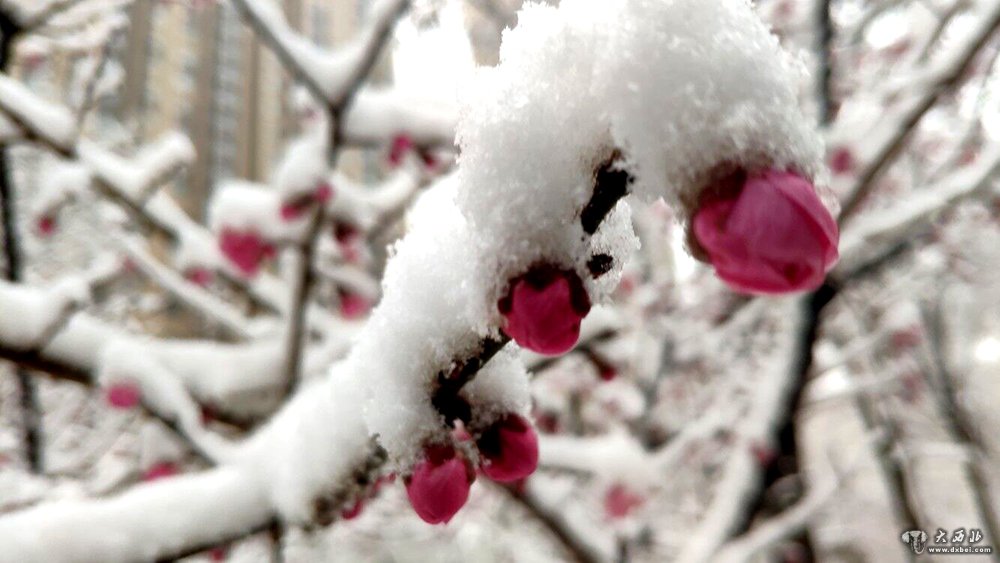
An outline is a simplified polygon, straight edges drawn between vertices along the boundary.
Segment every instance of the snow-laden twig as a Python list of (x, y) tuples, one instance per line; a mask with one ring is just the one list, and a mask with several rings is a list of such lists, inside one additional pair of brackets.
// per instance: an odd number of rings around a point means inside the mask
[(36, 138), (62, 154), (71, 154), (76, 132), (76, 121), (71, 113), (64, 107), (44, 101), (33, 93), (20, 82), (0, 73), (0, 110), (4, 111), (9, 118), (27, 133), (29, 138)]
[(232, 0), (233, 5), (248, 24), (289, 71), (308, 88), (314, 97), (332, 107), (341, 108), (367, 74), (396, 19), (408, 6), (408, 0), (381, 0), (372, 7), (370, 22), (352, 43), (336, 51), (326, 51), (293, 30), (285, 18), (280, 6), (271, 0)]
[[(867, 448), (862, 448), (853, 461), (849, 461), (846, 467), (834, 477), (819, 483), (812, 483), (806, 496), (795, 504), (778, 515), (760, 524), (751, 531), (726, 543), (713, 558), (714, 563), (744, 563), (752, 560), (755, 555), (800, 532), (828, 505), (842, 487), (860, 468)], [(875, 442), (880, 441), (884, 438), (877, 433), (868, 441)]]
[(979, 160), (977, 165), (956, 172), (933, 185), (916, 192), (904, 200), (885, 211), (871, 214), (859, 220), (844, 230), (840, 247), (841, 261), (831, 273), (832, 278), (841, 282), (849, 279), (877, 257), (883, 255), (887, 250), (905, 241), (914, 233), (929, 225), (932, 219), (959, 201), (985, 193), (992, 189), (1000, 172), (1000, 145), (993, 145)]
[(251, 321), (231, 305), (196, 286), (152, 257), (144, 247), (144, 243), (134, 237), (126, 237), (121, 242), (122, 249), (141, 271), (166, 290), (239, 338), (245, 339), (251, 336)]
[(756, 390), (751, 409), (740, 425), (734, 448), (722, 471), (721, 481), (713, 493), (713, 499), (700, 524), (679, 555), (679, 560), (695, 563), (711, 560), (744, 518), (744, 513), (763, 477), (765, 470), (753, 454), (753, 446), (773, 443), (777, 431), (782, 423), (788, 397), (799, 377), (793, 351), (805, 321), (803, 309), (805, 302), (788, 300), (782, 308), (788, 320), (782, 331), (780, 347), (772, 352), (775, 359), (771, 373), (763, 379)]
[(122, 495), (106, 499), (67, 500), (44, 504), (13, 514), (0, 517), (0, 535), (4, 546), (0, 559), (4, 563), (45, 563), (93, 561), (152, 561), (185, 552), (188, 546), (203, 544), (210, 546), (247, 535), (269, 523), (272, 514), (262, 488), (246, 467), (223, 467), (133, 487)]
[(1000, 5), (992, 3), (978, 3), (977, 8), (979, 20), (967, 39), (950, 50), (930, 67), (930, 77), (927, 85), (901, 105), (901, 109), (888, 112), (877, 127), (871, 158), (844, 202), (839, 220), (843, 225), (854, 214), (873, 189), (882, 174), (901, 152), (912, 132), (945, 91), (959, 83), (975, 60), (975, 56), (983, 49), (1000, 25)]

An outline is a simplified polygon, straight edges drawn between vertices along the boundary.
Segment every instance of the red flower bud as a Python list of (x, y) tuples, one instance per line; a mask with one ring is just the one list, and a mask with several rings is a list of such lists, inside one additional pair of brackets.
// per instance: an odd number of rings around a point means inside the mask
[(56, 231), (56, 219), (52, 216), (45, 215), (38, 218), (36, 224), (38, 233), (42, 236), (45, 237), (51, 236)]
[(222, 252), (244, 275), (251, 277), (257, 274), (261, 264), (265, 259), (273, 257), (276, 252), (274, 246), (267, 242), (255, 231), (240, 231), (233, 229), (227, 228), (222, 231), (219, 243)]
[(640, 506), (644, 503), (644, 499), (637, 494), (631, 491), (623, 484), (619, 483), (614, 483), (605, 494), (604, 501), (604, 507), (606, 515), (610, 518), (614, 519), (626, 517), (636, 508)]
[(359, 516), (363, 510), (364, 506), (364, 501), (359, 499), (350, 508), (346, 509), (341, 512), (341, 517), (345, 520), (351, 520)]
[(591, 306), (589, 297), (578, 275), (574, 271), (556, 269), (550, 266), (534, 267), (525, 274), (513, 280), (507, 293), (498, 303), (498, 308), (504, 319), (503, 331), (523, 347), (541, 354), (558, 355), (569, 351), (578, 340), (581, 320), (588, 314)]
[(833, 173), (837, 175), (843, 175), (851, 173), (855, 169), (856, 165), (855, 159), (851, 150), (846, 147), (839, 147), (830, 154), (829, 161), (830, 168)]
[(388, 158), (389, 164), (393, 167), (399, 166), (408, 152), (412, 150), (414, 146), (412, 139), (409, 135), (403, 134), (398, 134), (393, 140)]
[(696, 241), (705, 252), (720, 278), (736, 291), (744, 293), (773, 294), (815, 289), (822, 284), (826, 274), (839, 258), (837, 247), (839, 236), (837, 224), (819, 199), (811, 183), (795, 173), (770, 170), (751, 174), (739, 172), (730, 176), (717, 189), (705, 190), (691, 224)]
[(314, 196), (317, 203), (322, 204), (328, 203), (334, 197), (334, 189), (332, 185), (324, 181), (317, 186)]
[(280, 215), (283, 221), (290, 222), (297, 220), (304, 215), (308, 208), (308, 202), (295, 201), (283, 203), (280, 209)]
[(192, 283), (206, 289), (210, 285), (214, 278), (212, 271), (203, 267), (196, 267), (188, 269), (185, 273), (185, 278)]
[(340, 291), (340, 311), (342, 316), (348, 320), (352, 320), (360, 318), (367, 314), (371, 307), (371, 302), (363, 296), (350, 292)]
[(107, 388), (105, 396), (106, 401), (112, 408), (124, 410), (133, 408), (139, 404), (141, 399), (141, 389), (135, 382), (129, 381), (115, 383)]
[(534, 430), (524, 418), (518, 415), (509, 415), (486, 430), (476, 443), (484, 462), (481, 468), (482, 472), (494, 481), (503, 482), (514, 482), (530, 475), (537, 469), (539, 456), (538, 439)]
[(474, 479), (474, 474), (459, 453), (450, 446), (432, 446), (425, 449), (425, 457), (414, 466), (412, 474), (405, 480), (407, 492), (411, 505), (420, 518), (429, 524), (447, 523), (466, 503), (471, 485)]
[(149, 467), (143, 474), (142, 481), (149, 482), (160, 479), (172, 477), (179, 473), (177, 466), (171, 462), (159, 462)]

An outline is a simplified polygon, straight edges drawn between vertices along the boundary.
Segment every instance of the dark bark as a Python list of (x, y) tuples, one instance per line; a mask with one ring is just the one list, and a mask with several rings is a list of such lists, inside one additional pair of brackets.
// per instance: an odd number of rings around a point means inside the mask
[[(0, 146), (0, 222), (3, 232), (3, 251), (5, 267), (5, 279), (15, 283), (22, 281), (23, 275), (23, 258), (17, 223), (17, 213), (13, 181), (13, 172), (10, 165), (7, 146)], [(26, 459), (31, 470), (37, 473), (42, 471), (42, 439), (41, 420), (35, 382), (27, 371), (19, 367), (15, 371), (17, 380)], [(6, 73), (10, 67), (14, 43), (21, 30), (8, 14), (0, 12), (0, 72)]]

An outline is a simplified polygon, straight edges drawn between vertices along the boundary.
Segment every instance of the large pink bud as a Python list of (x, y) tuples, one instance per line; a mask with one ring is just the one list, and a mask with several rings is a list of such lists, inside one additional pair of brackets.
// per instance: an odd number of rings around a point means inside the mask
[(557, 355), (567, 352), (575, 345), (579, 337), (581, 320), (589, 313), (591, 303), (583, 283), (574, 271), (557, 269), (551, 266), (538, 266), (511, 281), (508, 293), (498, 301), (498, 308), (504, 319), (503, 331), (521, 346), (540, 354)]
[(426, 522), (431, 524), (448, 523), (467, 501), (474, 474), (459, 453), (452, 446), (431, 446), (425, 449), (425, 458), (415, 465), (412, 473), (405, 481), (407, 492), (411, 505), (419, 517)]
[(535, 471), (538, 465), (539, 454), (538, 439), (534, 430), (524, 418), (518, 415), (509, 415), (486, 430), (476, 443), (484, 461), (481, 469), (490, 479), (500, 482), (513, 482), (527, 477)]
[(837, 247), (839, 236), (837, 224), (819, 199), (813, 186), (809, 181), (794, 173), (774, 170), (753, 173), (737, 172), (723, 181), (716, 187), (705, 190), (692, 222), (695, 241), (707, 255), (720, 278), (737, 292), (757, 294), (774, 294), (815, 289), (821, 285), (827, 273), (839, 257)]
[(255, 276), (258, 272), (261, 264), (265, 259), (273, 257), (276, 252), (275, 247), (263, 239), (260, 234), (255, 231), (240, 231), (235, 229), (227, 228), (222, 231), (219, 242), (220, 249), (227, 258), (245, 275), (249, 277)]

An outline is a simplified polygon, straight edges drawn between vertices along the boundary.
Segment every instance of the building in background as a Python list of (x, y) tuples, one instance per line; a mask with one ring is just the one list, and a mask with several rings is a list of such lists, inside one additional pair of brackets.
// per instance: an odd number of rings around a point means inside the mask
[[(148, 141), (179, 127), (193, 140), (199, 158), (183, 182), (179, 182), (172, 190), (186, 210), (196, 218), (202, 217), (207, 197), (218, 180), (233, 177), (266, 183), (287, 139), (295, 133), (296, 121), (288, 93), (291, 81), (274, 56), (257, 40), (229, 3), (201, 2), (136, 2), (129, 10), (131, 24), (124, 41), (121, 58), (125, 76), (117, 106), (118, 117), (136, 134), (138, 142)], [(352, 39), (365, 15), (369, 0), (284, 0), (283, 5), (290, 24), (320, 45), (333, 46)], [(362, 177), (370, 167), (370, 155), (347, 151), (340, 164), (349, 173)]]

